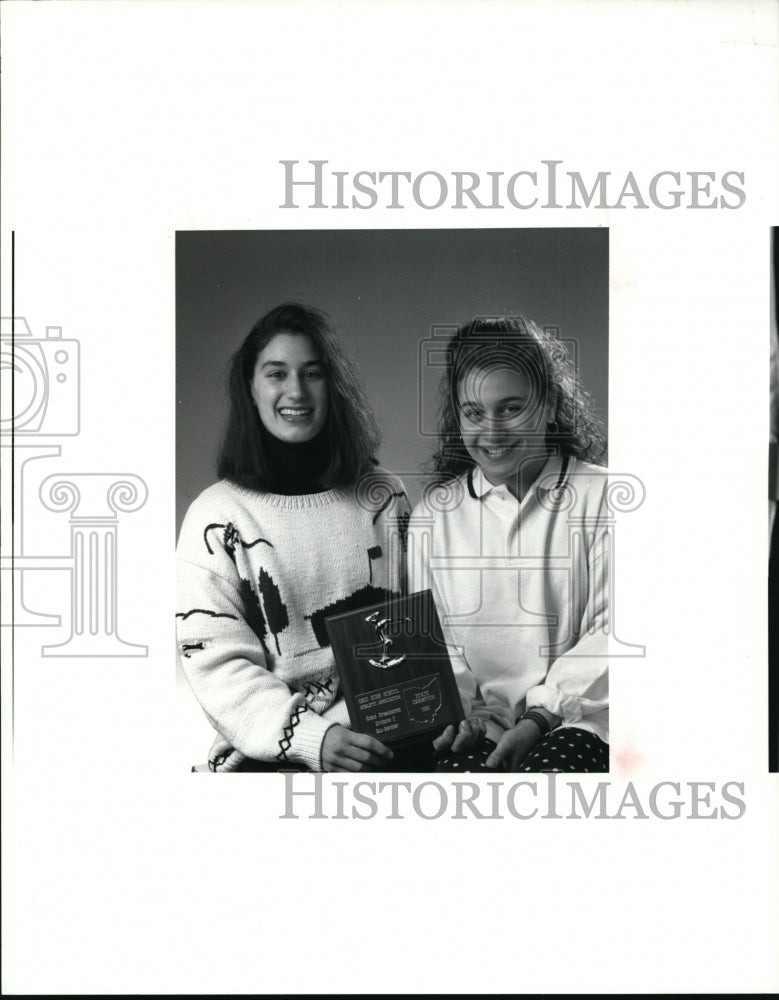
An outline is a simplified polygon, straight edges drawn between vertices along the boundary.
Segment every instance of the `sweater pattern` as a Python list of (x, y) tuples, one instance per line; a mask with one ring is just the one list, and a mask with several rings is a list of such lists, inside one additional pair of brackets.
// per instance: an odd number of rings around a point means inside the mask
[(409, 504), (398, 479), (377, 471), (380, 488), (368, 500), (342, 489), (298, 496), (252, 493), (223, 481), (207, 489), (191, 506), (180, 534), (178, 550), (178, 645), (183, 671), (221, 741), (215, 764), (226, 771), (235, 754), (266, 760), (299, 761), (315, 769), (321, 768), (321, 740), (333, 723), (348, 724), (326, 628), (326, 617), (384, 601), (402, 591), (402, 557)]

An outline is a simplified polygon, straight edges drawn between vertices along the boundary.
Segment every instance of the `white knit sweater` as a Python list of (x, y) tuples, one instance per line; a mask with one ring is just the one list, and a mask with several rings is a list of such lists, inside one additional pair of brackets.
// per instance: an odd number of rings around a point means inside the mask
[(221, 738), (223, 750), (215, 768), (229, 770), (246, 757), (322, 769), (321, 748), (324, 735), (333, 724), (349, 725), (324, 624), (325, 616), (374, 603), (401, 591), (403, 576), (403, 538), (410, 508), (400, 479), (378, 469), (352, 489), (335, 489), (317, 494), (290, 496), (252, 492), (222, 480), (205, 490), (189, 508), (180, 532), (177, 553), (177, 638), (182, 667), (201, 706)]

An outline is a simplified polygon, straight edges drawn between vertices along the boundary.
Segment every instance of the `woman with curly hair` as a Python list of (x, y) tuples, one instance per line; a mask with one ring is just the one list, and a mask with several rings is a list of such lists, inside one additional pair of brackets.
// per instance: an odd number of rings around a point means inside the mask
[(447, 346), (434, 482), (412, 515), (407, 546), (411, 589), (432, 588), (451, 651), (466, 718), (457, 733), (450, 727), (437, 742), (440, 770), (608, 771), (608, 718), (609, 544), (606, 470), (600, 466), (606, 451), (604, 431), (563, 343), (521, 315), (476, 319), (459, 328)]
[(378, 428), (352, 366), (324, 313), (296, 303), (283, 303), (257, 321), (231, 360), (229, 382), (230, 412), (217, 464), (219, 480), (191, 503), (178, 541), (178, 645), (183, 670), (217, 736), (208, 758), (211, 771), (303, 769), (341, 771), (385, 768), (394, 755), (378, 740), (349, 730), (349, 715), (341, 695), (325, 624), (325, 617), (381, 601), (402, 591), (401, 533), (408, 517), (408, 503), (401, 481), (376, 467), (373, 459), (379, 440)]

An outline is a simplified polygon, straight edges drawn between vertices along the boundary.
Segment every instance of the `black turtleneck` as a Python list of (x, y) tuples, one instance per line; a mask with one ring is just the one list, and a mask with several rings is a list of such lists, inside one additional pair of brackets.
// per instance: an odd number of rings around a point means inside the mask
[(320, 431), (314, 438), (307, 442), (293, 444), (281, 441), (261, 427), (263, 446), (269, 471), (268, 489), (272, 492), (285, 495), (299, 495), (324, 492), (328, 487), (322, 484), (321, 480), (329, 464), (330, 457), (325, 430)]

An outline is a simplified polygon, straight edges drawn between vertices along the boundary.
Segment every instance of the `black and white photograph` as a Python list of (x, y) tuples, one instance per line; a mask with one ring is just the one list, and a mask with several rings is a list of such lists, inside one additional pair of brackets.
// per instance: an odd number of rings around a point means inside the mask
[[(7, 0), (1, 5), (0, 314), (0, 710), (2, 714), (3, 992), (12, 995), (714, 994), (776, 993), (779, 895), (776, 642), (776, 233), (779, 226), (779, 21), (776, 0), (444, 0)], [(559, 945), (560, 913), (575, 924)]]
[[(607, 483), (608, 231), (606, 229), (324, 231), (177, 234), (177, 496), (189, 506), (180, 517), (177, 616), (181, 670), (215, 731), (207, 766), (212, 770), (608, 772), (608, 663), (613, 543), (618, 511), (641, 505), (640, 481)], [(403, 593), (432, 590), (461, 701), (447, 714), (442, 683), (407, 641), (419, 632), (398, 610), (375, 612), (369, 607)], [(326, 624), (334, 614), (385, 622), (386, 660), (377, 667), (369, 651), (355, 667), (365, 672), (365, 712), (356, 719), (344, 701), (344, 664), (337, 664)], [(425, 698), (431, 726), (411, 726), (407, 700)], [(601, 407), (584, 387), (580, 368), (587, 368)], [(614, 655), (643, 655), (642, 645), (624, 644)], [(400, 677), (419, 656), (418, 674)], [(356, 370), (356, 358), (369, 389), (366, 396)], [(616, 490), (637, 493), (632, 506)], [(338, 316), (347, 346), (333, 328)]]

